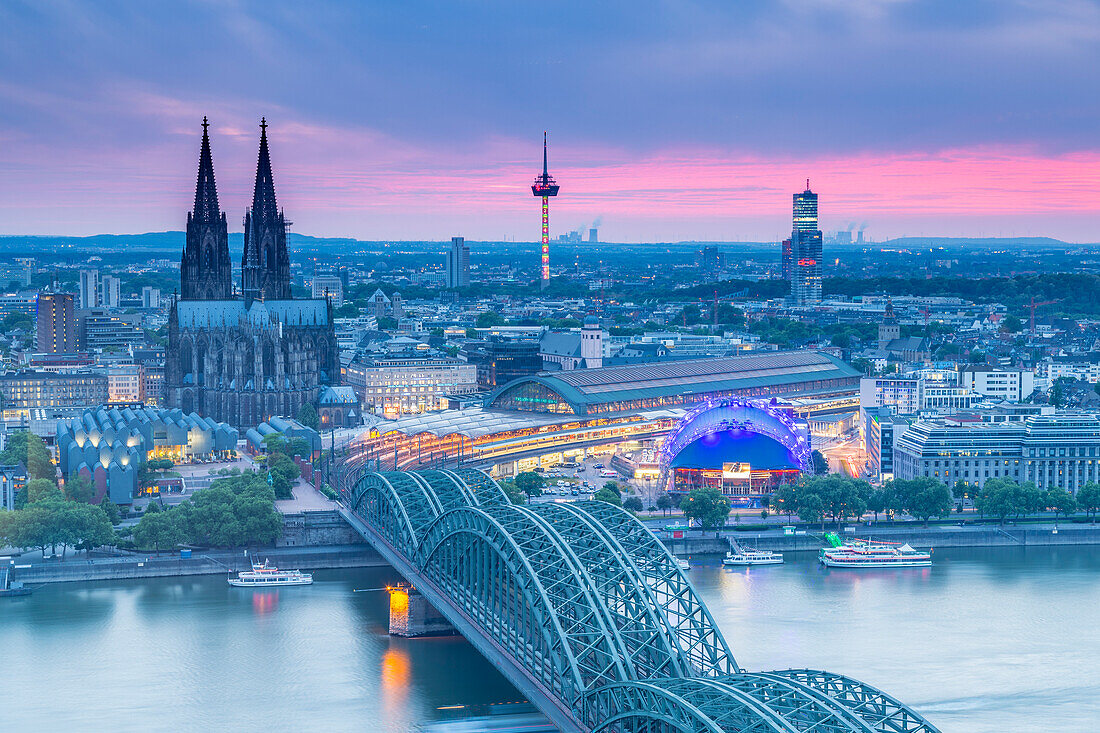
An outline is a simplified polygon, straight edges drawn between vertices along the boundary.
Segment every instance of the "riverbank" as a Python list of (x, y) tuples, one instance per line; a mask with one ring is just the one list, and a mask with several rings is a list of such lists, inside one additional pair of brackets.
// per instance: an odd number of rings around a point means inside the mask
[[(14, 558), (17, 578), (29, 585), (51, 582), (74, 582), (233, 573), (249, 568), (249, 560), (244, 551), (215, 551), (205, 552), (195, 551), (191, 558), (180, 557), (179, 553), (157, 555), (153, 553), (86, 557), (81, 554), (74, 554), (65, 559), (42, 559), (39, 553), (31, 552)], [(281, 547), (256, 550), (253, 555), (257, 560), (268, 559), (276, 566), (310, 571), (315, 570), (372, 567), (385, 567), (386, 563), (376, 551), (364, 544), (309, 547)]]
[[(948, 548), (971, 547), (1100, 545), (1100, 524), (1043, 524), (1009, 525), (1002, 527), (987, 525), (961, 527), (957, 526), (934, 525), (927, 527), (907, 525), (845, 526), (838, 534), (844, 539), (872, 539), (900, 543), (908, 543), (916, 547)], [(677, 539), (669, 538), (667, 532), (659, 531), (658, 535), (673, 554), (699, 554), (726, 553), (731, 539), (758, 549), (778, 551), (817, 551), (826, 544), (822, 532), (808, 530), (800, 534), (787, 535), (781, 530), (758, 532), (742, 532), (724, 531), (717, 539), (712, 532), (704, 533), (688, 532), (690, 536)]]

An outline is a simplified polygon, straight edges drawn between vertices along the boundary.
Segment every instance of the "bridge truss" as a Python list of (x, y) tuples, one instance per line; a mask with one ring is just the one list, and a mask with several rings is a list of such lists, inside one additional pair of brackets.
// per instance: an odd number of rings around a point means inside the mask
[(345, 517), (460, 631), (563, 731), (677, 733), (816, 732), (939, 733), (930, 722), (885, 693), (846, 676), (802, 669), (753, 674), (739, 667), (711, 616), (665, 546), (629, 513), (603, 502), (513, 505), (493, 479), (476, 469), (379, 473), (350, 465), (341, 486)]

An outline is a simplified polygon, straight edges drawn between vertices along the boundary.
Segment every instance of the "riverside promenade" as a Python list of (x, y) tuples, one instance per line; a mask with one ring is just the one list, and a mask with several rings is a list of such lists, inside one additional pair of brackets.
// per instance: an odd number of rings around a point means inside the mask
[[(167, 553), (129, 553), (107, 556), (94, 552), (90, 558), (81, 553), (69, 553), (65, 559), (55, 558), (43, 559), (40, 552), (32, 550), (4, 561), (15, 566), (18, 579), (28, 584), (51, 582), (70, 582), (234, 573), (249, 567), (249, 558), (245, 550), (194, 550), (190, 558), (181, 557), (179, 552)], [(252, 550), (252, 557), (259, 561), (268, 559), (277, 567), (310, 570), (386, 566), (381, 556), (367, 544), (304, 547), (271, 547)]]
[[(884, 522), (876, 525), (858, 524), (843, 524), (838, 534), (844, 539), (873, 539), (887, 542), (906, 543), (922, 548), (1100, 545), (1100, 524), (1046, 523), (1008, 524), (1000, 526), (990, 524), (961, 526), (943, 524), (923, 527), (916, 523), (897, 524)], [(731, 539), (757, 549), (779, 551), (815, 551), (825, 546), (824, 533), (818, 528), (811, 529), (799, 527), (796, 534), (787, 534), (780, 528), (757, 531), (722, 530), (717, 538), (713, 531), (705, 532), (695, 529), (686, 530), (683, 538), (673, 538), (668, 531), (655, 529), (656, 533), (674, 554), (726, 553)], [(835, 531), (835, 526), (827, 525), (826, 531)]]

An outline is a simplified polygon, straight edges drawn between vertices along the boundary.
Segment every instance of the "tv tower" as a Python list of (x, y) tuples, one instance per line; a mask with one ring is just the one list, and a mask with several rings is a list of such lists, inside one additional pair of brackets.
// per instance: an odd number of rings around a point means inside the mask
[(542, 288), (546, 288), (549, 282), (550, 275), (549, 260), (549, 235), (548, 198), (558, 195), (559, 187), (554, 178), (549, 175), (547, 161), (547, 136), (544, 130), (544, 161), (543, 172), (536, 177), (532, 187), (532, 192), (535, 197), (541, 197), (542, 201), (541, 278), (540, 284)]

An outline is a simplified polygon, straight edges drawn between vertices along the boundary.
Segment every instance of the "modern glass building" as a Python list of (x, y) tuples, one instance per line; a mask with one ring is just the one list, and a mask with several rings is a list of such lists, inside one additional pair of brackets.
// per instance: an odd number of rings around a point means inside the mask
[(793, 195), (793, 228), (791, 242), (791, 300), (796, 304), (809, 304), (821, 302), (822, 256), (822, 233), (818, 227), (818, 195), (812, 192), (807, 181), (806, 191)]

